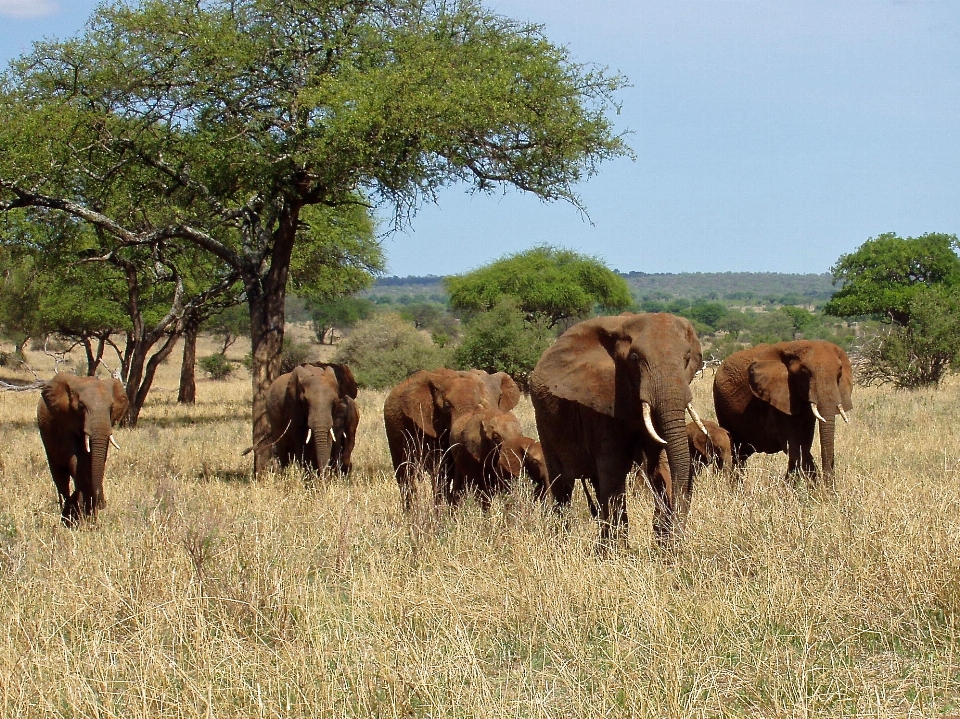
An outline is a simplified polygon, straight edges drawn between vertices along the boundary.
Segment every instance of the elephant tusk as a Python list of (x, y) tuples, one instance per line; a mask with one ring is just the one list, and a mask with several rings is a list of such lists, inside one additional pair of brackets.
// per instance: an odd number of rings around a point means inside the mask
[(649, 403), (643, 401), (642, 408), (644, 425), (652, 439), (663, 445), (667, 445), (668, 443), (658, 435), (654, 428), (651, 415), (651, 408)]
[(819, 412), (817, 407), (815, 403), (811, 402), (811, 408), (814, 415), (820, 422), (826, 423), (827, 421)]
[(838, 404), (838, 409), (841, 416), (845, 423), (849, 423), (849, 417), (842, 407), (842, 405)]
[(709, 436), (708, 430), (702, 422), (696, 411), (693, 406), (691, 401), (687, 406), (687, 410), (698, 427), (705, 435)]
[(308, 428), (308, 432), (306, 436), (305, 444), (309, 444), (312, 436), (312, 428)]
[(332, 427), (331, 427), (329, 431), (330, 432), (331, 440), (336, 443), (336, 436), (334, 431)]
[(110, 443), (118, 450), (121, 450), (121, 448), (114, 438), (115, 437), (111, 434), (109, 438)]
[(91, 452), (90, 442), (90, 438), (89, 435), (85, 434), (84, 437), (84, 444), (86, 452), (89, 453)]

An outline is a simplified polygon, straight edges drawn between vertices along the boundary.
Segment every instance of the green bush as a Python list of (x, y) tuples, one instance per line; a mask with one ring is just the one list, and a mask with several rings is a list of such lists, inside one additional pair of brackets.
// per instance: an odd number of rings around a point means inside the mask
[(426, 336), (396, 314), (385, 312), (358, 323), (350, 335), (340, 344), (335, 361), (348, 364), (361, 387), (380, 389), (391, 387), (420, 369), (432, 369), (450, 364), (450, 353), (437, 346)]
[(281, 358), (280, 372), (285, 373), (292, 372), (296, 367), (308, 361), (310, 350), (309, 345), (289, 340), (285, 337)]
[(503, 371), (511, 375), (522, 389), (527, 388), (529, 376), (543, 352), (552, 343), (554, 336), (545, 319), (529, 321), (514, 298), (505, 296), (490, 311), (477, 314), (467, 327), (462, 344), (455, 350), (455, 361), (457, 366), (463, 369), (476, 368), (491, 372)]
[(221, 353), (217, 353), (200, 359), (198, 363), (201, 369), (210, 375), (213, 380), (225, 380), (232, 374), (234, 367), (232, 363)]

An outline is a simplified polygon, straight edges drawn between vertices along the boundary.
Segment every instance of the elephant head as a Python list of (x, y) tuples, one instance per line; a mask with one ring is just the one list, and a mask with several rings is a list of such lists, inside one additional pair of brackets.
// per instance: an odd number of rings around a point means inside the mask
[(498, 467), (499, 473), (504, 479), (520, 477), (524, 471), (533, 483), (536, 494), (540, 495), (545, 490), (548, 480), (548, 474), (544, 455), (540, 442), (522, 435), (505, 440), (501, 445), (498, 457)]
[(290, 421), (292, 436), (304, 442), (306, 459), (315, 461), (316, 469), (322, 470), (329, 465), (334, 443), (345, 440), (342, 435), (346, 428), (350, 402), (357, 397), (357, 386), (351, 371), (344, 365), (316, 364), (298, 366), (290, 374), (286, 382), (285, 419)]
[[(106, 504), (103, 488), (104, 473), (109, 443), (113, 442), (113, 426), (123, 418), (128, 408), (128, 398), (122, 383), (116, 379), (102, 381), (94, 377), (81, 377), (59, 373), (41, 387), (41, 397), (38, 408), (38, 423), (53, 475), (64, 504), (64, 521), (71, 521), (77, 509), (76, 502), (82, 500), (84, 514), (93, 514)], [(69, 501), (69, 476), (75, 479), (76, 496)]]
[(665, 446), (671, 477), (666, 488), (667, 512), (657, 533), (670, 533), (673, 529), (673, 516), (682, 519), (688, 508), (690, 496), (689, 473), (690, 458), (685, 425), (685, 411), (692, 410), (692, 395), (689, 384), (701, 366), (702, 354), (696, 333), (688, 320), (667, 313), (625, 314), (613, 317), (600, 317), (580, 323), (569, 330), (545, 353), (535, 371), (535, 381), (554, 396), (580, 404), (635, 430), (646, 456), (655, 458)]
[(691, 457), (692, 468), (695, 474), (704, 467), (713, 466), (720, 471), (729, 470), (732, 466), (732, 445), (729, 433), (714, 422), (708, 421), (703, 421), (703, 425), (707, 430), (707, 434), (694, 422), (690, 422), (686, 426)]
[(802, 340), (755, 348), (758, 356), (747, 366), (750, 389), (753, 395), (783, 413), (793, 417), (813, 416), (820, 428), (822, 473), (828, 478), (832, 478), (834, 469), (835, 419), (838, 413), (847, 421), (847, 412), (852, 409), (852, 367), (846, 352), (837, 345), (824, 341)]

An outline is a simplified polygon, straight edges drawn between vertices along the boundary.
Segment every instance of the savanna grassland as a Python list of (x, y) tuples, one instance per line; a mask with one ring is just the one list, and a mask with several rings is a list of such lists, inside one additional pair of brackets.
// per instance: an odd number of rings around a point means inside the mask
[[(472, 502), (454, 511), (401, 513), (380, 416), (384, 393), (360, 392), (362, 416), (353, 474), (348, 480), (307, 477), (291, 470), (251, 481), (249, 471), (250, 384), (245, 372), (226, 382), (200, 380), (196, 407), (176, 405), (178, 362), (164, 365), (137, 428), (115, 433), (123, 452), (111, 450), (105, 488), (108, 504), (95, 525), (72, 531), (60, 526), (56, 497), (35, 424), (36, 393), (0, 393), (0, 715), (7, 717), (838, 717), (934, 717), (960, 711), (960, 383), (914, 393), (857, 388), (852, 424), (838, 428), (838, 492), (832, 497), (783, 481), (786, 456), (753, 457), (742, 487), (708, 472), (698, 483), (683, 549), (672, 558), (651, 547), (649, 492), (639, 481), (630, 496), (631, 548), (606, 560), (593, 553), (594, 529), (580, 491), (565, 524), (538, 507), (523, 489), (496, 503), (487, 517)], [(695, 398), (703, 416), (712, 416), (711, 376), (695, 381)], [(529, 400), (518, 411), (529, 432), (535, 430)]]

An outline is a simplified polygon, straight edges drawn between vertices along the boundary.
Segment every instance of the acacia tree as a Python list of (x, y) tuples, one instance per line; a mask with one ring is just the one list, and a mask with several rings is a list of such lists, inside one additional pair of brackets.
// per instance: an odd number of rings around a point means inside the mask
[[(539, 28), (492, 14), (472, 0), (145, 0), (134, 8), (121, 2), (99, 7), (83, 36), (71, 41), (40, 43), (4, 76), (0, 109), (5, 119), (0, 134), (0, 211), (39, 205), (84, 219), (123, 246), (143, 246), (179, 238), (210, 254), (240, 276), (251, 319), (254, 444), (267, 436), (266, 391), (279, 372), (286, 288), (305, 207), (350, 205), (369, 200), (390, 205), (399, 224), (443, 186), (462, 181), (483, 192), (509, 184), (547, 200), (564, 199), (580, 206), (574, 186), (595, 172), (600, 161), (630, 152), (607, 117), (623, 78), (571, 62), (566, 50), (550, 43)], [(256, 451), (255, 470), (265, 465), (266, 451)]]
[(506, 296), (514, 299), (518, 308), (527, 314), (529, 320), (544, 317), (552, 327), (565, 321), (583, 319), (589, 316), (598, 305), (606, 312), (620, 312), (633, 303), (626, 281), (597, 259), (566, 250), (542, 246), (527, 251), (507, 256), (475, 271), (462, 275), (445, 278), (444, 283), (450, 294), (451, 306), (462, 311), (473, 312), (489, 311)]

